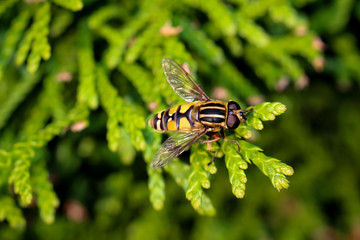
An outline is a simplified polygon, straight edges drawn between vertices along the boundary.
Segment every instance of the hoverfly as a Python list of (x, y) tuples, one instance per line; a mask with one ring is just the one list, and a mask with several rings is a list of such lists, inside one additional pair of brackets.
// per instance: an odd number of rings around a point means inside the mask
[[(148, 124), (157, 132), (176, 132), (165, 141), (155, 155), (151, 163), (151, 168), (159, 168), (167, 164), (182, 153), (191, 145), (197, 141), (203, 143), (210, 143), (218, 141), (221, 139), (228, 141), (224, 133), (224, 129), (232, 130), (236, 129), (240, 123), (246, 122), (246, 111), (241, 110), (239, 104), (233, 101), (224, 102), (210, 99), (196, 82), (193, 77), (182, 68), (178, 63), (173, 60), (165, 57), (162, 61), (162, 67), (168, 82), (175, 92), (188, 103), (183, 104), (160, 112), (155, 115), (150, 119)], [(205, 134), (209, 136), (209, 140), (199, 140)], [(240, 147), (238, 142), (233, 140), (238, 146), (240, 152)]]

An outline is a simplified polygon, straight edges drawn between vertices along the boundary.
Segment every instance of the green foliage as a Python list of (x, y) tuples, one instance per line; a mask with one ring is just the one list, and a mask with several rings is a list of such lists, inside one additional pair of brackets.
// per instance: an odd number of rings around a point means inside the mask
[(252, 110), (249, 120), (245, 123), (249, 126), (253, 127), (254, 129), (261, 130), (263, 129), (263, 125), (262, 121), (267, 121), (276, 119), (275, 118), (275, 116), (279, 115), (285, 112), (286, 110), (286, 106), (278, 102), (271, 103), (267, 102), (264, 102), (260, 104), (253, 107)]
[(190, 159), (191, 167), (188, 177), (188, 184), (186, 192), (186, 198), (191, 201), (192, 206), (202, 214), (213, 215), (215, 214), (215, 210), (211, 203), (209, 199), (203, 191), (202, 188), (209, 189), (210, 185), (209, 175), (216, 173), (216, 169), (214, 165), (208, 166), (207, 165), (211, 160), (211, 156), (204, 150), (195, 145), (192, 149), (195, 149), (191, 155)]
[(10, 61), (13, 53), (20, 38), (22, 33), (26, 27), (28, 23), (30, 16), (30, 11), (28, 10), (23, 10), (25, 11), (21, 12), (19, 16), (12, 21), (11, 26), (9, 29), (6, 33), (6, 38), (2, 46), (2, 50), (0, 54), (0, 79), (1, 81), (4, 76), (3, 75), (4, 69), (6, 66)]
[[(345, 231), (356, 232), (360, 198), (357, 190), (359, 149), (356, 143), (359, 135), (358, 93), (360, 52), (358, 46), (358, 34), (355, 30), (360, 18), (360, 4), (353, 0), (322, 2), (307, 0), (264, 0), (258, 1), (218, 0), (140, 1), (58, 0), (0, 1), (0, 72), (0, 221), (6, 221), (11, 228), (24, 229), (22, 233), (11, 230), (6, 223), (0, 226), (0, 239), (32, 238), (41, 239), (83, 238), (160, 239), (221, 239), (225, 236), (234, 239), (285, 239), (328, 238), (333, 232), (337, 238), (352, 238)], [(166, 57), (174, 59), (188, 68), (209, 96), (225, 101), (232, 99), (248, 111), (247, 120), (233, 132), (226, 132), (227, 139), (211, 145), (196, 143), (182, 155), (161, 169), (151, 169), (149, 164), (167, 135), (154, 132), (145, 122), (158, 111), (184, 103), (169, 86), (161, 69), (161, 60)], [(291, 189), (277, 193), (268, 182), (267, 177), (278, 191), (289, 186), (288, 177), (294, 173), (294, 168), (296, 173), (291, 179)], [(312, 81), (307, 91), (297, 91), (307, 86)]]
[(5, 102), (4, 103), (0, 109), (0, 129), (3, 128), (6, 123), (6, 122), (13, 112), (24, 99), (27, 95), (32, 89), (36, 83), (40, 80), (39, 76), (26, 74), (24, 77), (24, 80), (20, 82), (12, 89), (11, 94), (1, 99)]
[(83, 4), (82, 0), (70, 0), (66, 1), (58, 0), (52, 0), (52, 1), (60, 6), (67, 8), (73, 11), (77, 11), (82, 9), (83, 8)]
[[(217, 213), (213, 205), (208, 196), (204, 192), (201, 187), (206, 187), (209, 188), (210, 184), (207, 180), (203, 181), (204, 186), (202, 186), (200, 182), (196, 182), (197, 178), (204, 180), (204, 176), (200, 176), (204, 173), (202, 168), (196, 165), (190, 169), (189, 165), (176, 161), (166, 167), (166, 169), (172, 176), (179, 186), (180, 185), (186, 192), (186, 196), (191, 202), (191, 203), (197, 212), (203, 215), (207, 215), (211, 216)], [(194, 161), (197, 161), (196, 157)]]
[(107, 112), (109, 116), (107, 125), (108, 129), (108, 134), (107, 136), (110, 150), (114, 151), (118, 148), (119, 130), (119, 123), (121, 122), (126, 130), (130, 133), (131, 139), (133, 144), (137, 150), (143, 150), (145, 147), (145, 142), (144, 137), (141, 131), (145, 127), (145, 123), (144, 118), (138, 115), (130, 105), (124, 102), (124, 101), (121, 97), (117, 95), (116, 90), (111, 84), (104, 71), (100, 66), (97, 70), (98, 84), (100, 99), (102, 105)]
[(40, 211), (40, 215), (43, 221), (49, 224), (54, 222), (55, 214), (55, 210), (59, 205), (59, 200), (54, 192), (53, 187), (49, 179), (48, 173), (44, 166), (38, 165), (34, 167), (32, 172), (33, 176), (32, 179), (32, 184), (34, 188), (34, 192), (36, 195), (38, 204)]
[(5, 219), (9, 222), (10, 226), (14, 228), (22, 229), (24, 228), (26, 223), (21, 211), (16, 205), (16, 204), (13, 198), (6, 196), (4, 196), (0, 198), (0, 220), (2, 221)]
[[(226, 166), (228, 170), (229, 174), (229, 179), (232, 186), (232, 191), (234, 195), (238, 198), (243, 198), (245, 195), (245, 184), (247, 181), (246, 174), (245, 176), (245, 171), (248, 167), (248, 163), (239, 155), (237, 147), (235, 144), (224, 144), (223, 147), (223, 151), (226, 152), (225, 159)], [(244, 151), (244, 148), (240, 150)]]
[(41, 59), (48, 60), (51, 55), (51, 51), (47, 36), (49, 32), (50, 12), (50, 3), (46, 2), (39, 5), (34, 13), (34, 21), (30, 29), (26, 31), (26, 35), (20, 43), (19, 48), (16, 53), (15, 60), (17, 65), (22, 65), (28, 56), (27, 63), (27, 68), (30, 73), (36, 72), (39, 66)]
[(7, 9), (12, 7), (17, 1), (20, 1), (18, 0), (8, 0), (10, 1), (5, 1), (1, 2), (0, 7), (0, 15), (2, 15)]
[(285, 175), (292, 175), (294, 171), (292, 168), (284, 163), (282, 163), (277, 159), (269, 157), (262, 153), (260, 148), (245, 141), (240, 141), (240, 145), (242, 150), (241, 154), (242, 158), (249, 162), (253, 162), (265, 175), (269, 177), (273, 185), (277, 190), (281, 190), (283, 188), (288, 188), (289, 184), (287, 179)]
[(78, 48), (79, 74), (79, 78), (78, 101), (86, 104), (92, 109), (96, 109), (98, 105), (98, 97), (96, 92), (95, 71), (95, 63), (91, 36), (87, 25), (85, 22), (81, 22), (79, 28), (80, 28), (78, 37), (79, 41)]
[(29, 170), (30, 164), (29, 159), (24, 158), (27, 156), (25, 156), (15, 161), (13, 170), (12, 171), (9, 177), (9, 184), (14, 184), (14, 192), (20, 195), (22, 199), (20, 199), (23, 204), (28, 205), (31, 203), (32, 199), (32, 187), (30, 181), (30, 175)]
[(153, 206), (156, 210), (160, 210), (163, 208), (165, 197), (165, 193), (164, 191), (165, 187), (165, 183), (164, 179), (162, 175), (162, 171), (159, 169), (154, 169), (150, 168), (148, 169), (149, 179), (150, 200)]

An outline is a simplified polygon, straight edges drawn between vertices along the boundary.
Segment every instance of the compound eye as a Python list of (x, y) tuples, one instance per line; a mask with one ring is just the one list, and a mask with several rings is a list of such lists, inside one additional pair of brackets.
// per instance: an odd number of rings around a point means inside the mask
[(228, 107), (229, 111), (232, 110), (240, 110), (241, 109), (239, 105), (238, 103), (237, 105), (237, 103), (233, 101), (229, 101), (228, 103)]
[(239, 118), (235, 115), (229, 114), (227, 120), (227, 126), (229, 130), (231, 130), (235, 129), (239, 126), (240, 122)]

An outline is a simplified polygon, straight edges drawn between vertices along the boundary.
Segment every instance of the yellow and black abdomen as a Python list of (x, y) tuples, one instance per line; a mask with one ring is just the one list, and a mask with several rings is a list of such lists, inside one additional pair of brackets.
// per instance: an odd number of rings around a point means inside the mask
[(149, 125), (156, 131), (160, 132), (177, 131), (184, 132), (188, 132), (194, 129), (196, 124), (196, 119), (194, 119), (195, 114), (194, 113), (194, 107), (196, 102), (191, 102), (193, 103), (188, 103), (171, 108), (160, 112), (153, 116), (149, 121)]

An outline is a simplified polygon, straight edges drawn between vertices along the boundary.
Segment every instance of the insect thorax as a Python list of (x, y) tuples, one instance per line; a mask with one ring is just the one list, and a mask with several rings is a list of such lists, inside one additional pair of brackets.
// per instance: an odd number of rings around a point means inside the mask
[(198, 117), (199, 121), (203, 124), (211, 127), (214, 126), (225, 126), (227, 107), (226, 109), (226, 104), (220, 101), (211, 101), (207, 102), (204, 102), (199, 108), (198, 113)]

